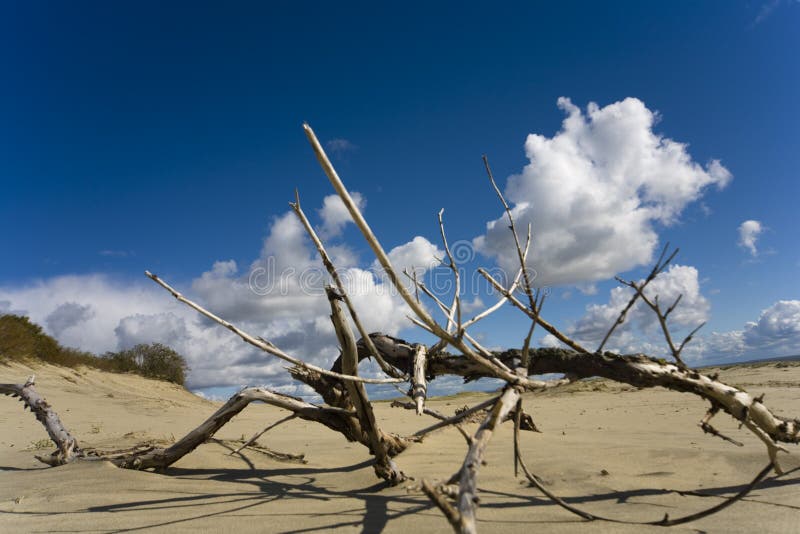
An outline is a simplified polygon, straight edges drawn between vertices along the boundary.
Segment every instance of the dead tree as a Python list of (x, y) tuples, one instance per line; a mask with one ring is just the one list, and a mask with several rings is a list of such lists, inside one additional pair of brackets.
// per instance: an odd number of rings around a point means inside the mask
[[(374, 459), (375, 474), (393, 485), (407, 479), (393, 458), (431, 431), (455, 425), (466, 438), (469, 447), (463, 462), (449, 480), (438, 484), (423, 479), (420, 486), (457, 532), (475, 533), (478, 496), (477, 478), (495, 430), (505, 421), (513, 421), (515, 460), (530, 482), (558, 505), (585, 519), (619, 522), (629, 521), (596, 516), (564, 502), (542, 485), (520, 455), (519, 430), (524, 425), (536, 429), (523, 407), (522, 393), (555, 388), (582, 378), (600, 377), (642, 388), (660, 386), (674, 391), (694, 394), (708, 401), (711, 407), (700, 422), (702, 430), (733, 442), (710, 425), (711, 418), (723, 410), (758, 437), (766, 446), (769, 463), (740, 493), (707, 510), (674, 519), (667, 517), (647, 523), (666, 526), (692, 521), (722, 510), (747, 494), (771, 471), (782, 473), (776, 453), (787, 450), (780, 444), (800, 443), (800, 420), (775, 416), (760, 398), (687, 367), (680, 354), (699, 327), (678, 344), (674, 342), (667, 323), (680, 298), (663, 311), (658, 299), (645, 294), (646, 287), (668, 266), (678, 250), (668, 254), (667, 246), (647, 277), (641, 281), (619, 281), (635, 291), (596, 351), (584, 348), (541, 316), (545, 295), (535, 288), (526, 263), (531, 241), (531, 228), (521, 241), (510, 207), (497, 186), (485, 157), (484, 163), (491, 184), (507, 214), (520, 269), (507, 287), (482, 268), (477, 271), (502, 295), (496, 303), (466, 321), (462, 315), (459, 269), (448, 245), (441, 211), (438, 218), (446, 259), (442, 262), (451, 269), (456, 289), (451, 303), (445, 303), (413, 275), (408, 275), (412, 288), (406, 286), (335, 170), (309, 125), (303, 127), (321, 166), (397, 292), (410, 310), (410, 321), (439, 339), (431, 347), (365, 331), (334, 264), (300, 206), (299, 194), (291, 205), (316, 247), (333, 283), (326, 290), (341, 354), (328, 370), (288, 354), (266, 339), (249, 334), (188, 299), (150, 271), (145, 274), (184, 304), (228, 329), (267, 354), (291, 363), (290, 376), (314, 389), (325, 402), (321, 406), (263, 388), (244, 387), (198, 427), (169, 447), (142, 446), (118, 451), (83, 450), (35, 388), (33, 376), (23, 384), (0, 384), (0, 393), (19, 397), (46, 429), (58, 449), (48, 457), (38, 458), (49, 465), (60, 465), (76, 460), (107, 460), (122, 468), (164, 469), (206, 441), (252, 401), (260, 401), (289, 411), (291, 415), (278, 423), (297, 417), (321, 424), (366, 447)], [(637, 300), (642, 300), (656, 315), (673, 358), (673, 363), (641, 354), (621, 355), (602, 350)], [(425, 407), (428, 380), (445, 375), (462, 376), (466, 381), (490, 377), (506, 383), (497, 396), (449, 418)], [(404, 437), (383, 430), (377, 423), (364, 384), (408, 384), (411, 401), (403, 406), (437, 418), (440, 422)], [(508, 303), (531, 320), (520, 349), (490, 351), (469, 334), (468, 329)], [(537, 326), (557, 338), (565, 348), (533, 348), (530, 341)], [(374, 358), (386, 376), (382, 378), (367, 378), (357, 375), (360, 360)], [(442, 322), (437, 321), (419, 301), (419, 292), (424, 293), (443, 314)], [(466, 417), (484, 417), (475, 434), (468, 435), (459, 425)], [(564, 377), (546, 382), (531, 377), (554, 373)], [(356, 343), (350, 321), (358, 331), (361, 339)]]

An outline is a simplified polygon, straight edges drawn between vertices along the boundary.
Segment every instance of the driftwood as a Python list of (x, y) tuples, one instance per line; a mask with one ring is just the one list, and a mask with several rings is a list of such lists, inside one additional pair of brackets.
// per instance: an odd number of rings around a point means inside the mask
[[(526, 263), (531, 240), (530, 226), (525, 239), (520, 241), (514, 222), (513, 213), (494, 180), (487, 159), (483, 158), (488, 177), (506, 212), (520, 267), (507, 288), (484, 269), (478, 270), (502, 296), (496, 302), (467, 321), (462, 320), (459, 268), (447, 242), (441, 211), (438, 218), (443, 244), (456, 289), (449, 305), (414, 275), (408, 275), (413, 288), (406, 287), (310, 128), (306, 124), (305, 132), (326, 175), (411, 314), (410, 321), (438, 339), (430, 346), (365, 331), (337, 271), (300, 206), (299, 194), (291, 205), (315, 245), (334, 285), (326, 289), (341, 355), (327, 370), (284, 352), (272, 342), (245, 332), (189, 299), (151, 272), (145, 274), (179, 300), (268, 354), (291, 363), (290, 376), (314, 389), (326, 404), (318, 405), (260, 387), (246, 387), (234, 395), (202, 424), (169, 447), (141, 446), (130, 449), (104, 452), (80, 448), (53, 410), (35, 389), (33, 377), (25, 383), (0, 385), (0, 393), (19, 397), (45, 427), (58, 450), (40, 460), (54, 466), (77, 460), (105, 459), (124, 469), (164, 469), (209, 440), (233, 417), (253, 402), (260, 401), (288, 411), (290, 415), (258, 433), (232, 453), (250, 445), (264, 432), (288, 419), (299, 418), (321, 424), (364, 446), (373, 457), (376, 475), (393, 485), (407, 479), (394, 458), (433, 431), (453, 425), (467, 439), (468, 451), (458, 471), (444, 484), (422, 479), (419, 486), (457, 532), (475, 533), (479, 499), (478, 475), (495, 430), (505, 421), (513, 421), (515, 460), (531, 484), (560, 506), (584, 519), (630, 523), (626, 520), (598, 517), (568, 504), (545, 488), (520, 455), (519, 429), (537, 430), (531, 417), (523, 411), (523, 393), (556, 388), (579, 379), (601, 377), (640, 388), (660, 386), (676, 392), (690, 393), (708, 401), (711, 407), (699, 423), (703, 431), (741, 445), (718, 432), (709, 421), (722, 410), (764, 442), (770, 463), (738, 494), (709, 509), (677, 519), (662, 518), (645, 524), (668, 526), (698, 519), (719, 511), (745, 496), (772, 470), (781, 473), (777, 452), (786, 450), (780, 445), (800, 443), (800, 420), (776, 416), (760, 398), (687, 367), (680, 354), (697, 330), (692, 331), (681, 343), (674, 342), (667, 321), (680, 299), (663, 310), (657, 298), (645, 293), (645, 287), (663, 271), (677, 253), (665, 249), (646, 279), (639, 281), (619, 281), (635, 292), (596, 350), (586, 349), (541, 316), (545, 295), (535, 288)], [(640, 354), (622, 355), (602, 350), (637, 300), (641, 300), (656, 314), (673, 362)], [(497, 396), (450, 417), (425, 408), (428, 382), (442, 376), (461, 376), (466, 382), (490, 377), (506, 383)], [(387, 432), (378, 425), (364, 383), (394, 384), (407, 382), (409, 401), (396, 404), (440, 420), (406, 437)], [(467, 329), (508, 303), (532, 320), (519, 349), (492, 352), (472, 337)], [(537, 325), (552, 335), (566, 348), (531, 348), (532, 335)], [(365, 358), (376, 359), (386, 378), (359, 377), (358, 364)], [(442, 322), (437, 321), (419, 300), (420, 292), (429, 297), (442, 314)], [(471, 436), (460, 424), (474, 416), (483, 420)], [(539, 380), (534, 377), (549, 374), (563, 375), (553, 380)], [(361, 338), (357, 343), (349, 321), (353, 322)]]
[(62, 465), (71, 461), (80, 451), (77, 440), (72, 436), (62, 423), (57, 414), (46, 401), (34, 388), (35, 376), (30, 376), (24, 384), (0, 384), (0, 393), (14, 397), (18, 397), (25, 407), (33, 412), (36, 418), (45, 428), (51, 440), (56, 444), (57, 448), (49, 457), (36, 456), (37, 459), (51, 466)]

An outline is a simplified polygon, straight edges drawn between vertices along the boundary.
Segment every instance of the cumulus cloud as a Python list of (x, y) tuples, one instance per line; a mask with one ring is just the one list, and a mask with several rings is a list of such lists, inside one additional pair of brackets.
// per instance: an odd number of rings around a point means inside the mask
[[(215, 388), (248, 384), (267, 384), (295, 394), (308, 394), (307, 390), (292, 383), (284, 368), (286, 364), (246, 344), (229, 331), (178, 302), (160, 288), (146, 281), (135, 283), (94, 274), (63, 276), (34, 282), (24, 286), (0, 287), (0, 312), (18, 311), (27, 314), (65, 345), (100, 353), (128, 348), (139, 343), (159, 342), (170, 346), (186, 357), (189, 365), (188, 386), (192, 388)], [(328, 275), (295, 215), (289, 211), (273, 220), (257, 258), (246, 268), (231, 260), (216, 261), (209, 269), (190, 281), (170, 280), (180, 290), (212, 311), (252, 334), (268, 339), (290, 354), (321, 366), (329, 366), (338, 354), (336, 339), (329, 317), (330, 309), (324, 290)], [(396, 335), (409, 324), (406, 316), (409, 312), (389, 285), (368, 266), (360, 267), (355, 262), (355, 254), (343, 243), (335, 243), (328, 247), (367, 329)], [(390, 250), (389, 255), (398, 267), (410, 265), (427, 268), (434, 264), (431, 258), (442, 253), (423, 237)], [(341, 221), (324, 208), (329, 202), (323, 206), (323, 223)], [(362, 371), (366, 376), (376, 371), (368, 365)]]
[(739, 238), (738, 245), (748, 250), (753, 257), (758, 256), (758, 251), (756, 246), (756, 242), (763, 229), (761, 222), (754, 220), (746, 220), (738, 227)]
[[(416, 236), (409, 242), (391, 249), (387, 254), (394, 269), (400, 274), (404, 269), (410, 273), (413, 271), (420, 275), (440, 264), (440, 259), (445, 253), (435, 245), (422, 236)], [(373, 263), (372, 268), (375, 272), (381, 272), (382, 268), (376, 259)]]
[(703, 341), (703, 357), (708, 360), (717, 361), (733, 361), (743, 359), (756, 359), (800, 354), (800, 300), (781, 300), (762, 311), (757, 321), (747, 322), (742, 329), (726, 332), (715, 332)]
[[(340, 235), (344, 226), (352, 221), (351, 215), (341, 199), (338, 195), (329, 195), (324, 198), (322, 207), (319, 211), (319, 214), (322, 219), (323, 223), (320, 231), (321, 237), (326, 238), (334, 237)], [(363, 211), (366, 205), (366, 200), (359, 192), (352, 192), (351, 195), (357, 207)]]
[(45, 318), (45, 323), (49, 330), (53, 332), (56, 336), (61, 335), (64, 330), (78, 325), (90, 319), (94, 316), (94, 310), (90, 304), (83, 305), (73, 302), (66, 302), (58, 307)]
[[(669, 326), (676, 331), (693, 328), (708, 320), (710, 304), (702, 294), (697, 270), (694, 266), (672, 265), (669, 269), (650, 283), (645, 290), (645, 294), (651, 301), (657, 296), (665, 311), (682, 294), (680, 303), (669, 316)], [(605, 349), (628, 353), (635, 352), (646, 352), (659, 355), (664, 352), (665, 346), (657, 318), (648, 306), (639, 300), (627, 314), (625, 322), (616, 329)], [(586, 307), (586, 313), (573, 325), (566, 330), (567, 334), (588, 348), (596, 348), (635, 292), (631, 288), (623, 286), (611, 289), (608, 302), (601, 304), (592, 304)], [(556, 346), (557, 342), (551, 337), (546, 337), (542, 342), (547, 346)]]
[(168, 311), (168, 313), (144, 314), (137, 314), (122, 318), (113, 332), (117, 336), (118, 349), (127, 349), (139, 344), (159, 343), (175, 347), (190, 335), (186, 324), (186, 319)]
[[(684, 360), (697, 364), (705, 362), (728, 362), (795, 355), (800, 355), (800, 300), (781, 300), (764, 309), (756, 320), (744, 324), (743, 329), (697, 335), (682, 353)], [(660, 296), (660, 301), (668, 305), (680, 294), (684, 295), (680, 305), (669, 317), (669, 324), (678, 335), (676, 341), (682, 339), (682, 333), (698, 325), (708, 318), (709, 304), (700, 292), (695, 268), (676, 265), (649, 285), (646, 294)], [(607, 348), (625, 353), (642, 352), (655, 356), (670, 357), (654, 314), (645, 306), (637, 304), (630, 313), (626, 322), (616, 330)], [(622, 289), (613, 289), (608, 304), (588, 306), (586, 314), (566, 332), (591, 349), (595, 348), (628, 300), (630, 293), (622, 294)], [(558, 341), (550, 335), (541, 340), (544, 346), (559, 346)]]
[[(659, 116), (634, 97), (602, 107), (590, 102), (585, 114), (567, 98), (559, 98), (558, 105), (567, 115), (560, 131), (550, 138), (536, 134), (529, 135), (524, 146), (529, 162), (519, 175), (510, 176), (505, 190), (519, 228), (525, 228), (530, 222), (534, 232), (534, 246), (529, 258), (530, 265), (538, 274), (536, 282), (539, 286), (587, 283), (607, 279), (619, 273), (650, 262), (658, 240), (654, 225), (673, 225), (688, 204), (699, 199), (709, 186), (723, 188), (731, 179), (731, 174), (718, 160), (712, 160), (704, 166), (693, 161), (684, 145), (652, 131)], [(486, 234), (473, 240), (478, 251), (496, 258), (501, 268), (514, 272), (513, 240), (504, 216), (488, 223)]]

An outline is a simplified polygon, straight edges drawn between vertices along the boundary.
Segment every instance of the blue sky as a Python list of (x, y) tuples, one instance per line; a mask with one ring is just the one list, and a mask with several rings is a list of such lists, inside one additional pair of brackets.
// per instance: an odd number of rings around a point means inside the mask
[[(179, 308), (141, 275), (149, 268), (193, 296), (260, 332), (284, 338), (298, 353), (324, 363), (331, 353), (329, 334), (317, 319), (324, 316), (324, 302), (261, 298), (245, 288), (250, 270), (273, 254), (309, 265), (314, 261), (284, 215), (297, 186), (313, 222), (327, 228), (346, 268), (365, 269), (373, 262), (352, 226), (336, 227), (336, 211), (318, 212), (331, 190), (304, 137), (301, 124), (307, 120), (330, 150), (342, 178), (366, 200), (365, 215), (388, 250), (420, 237), (439, 247), (436, 213), (443, 207), (451, 241), (471, 242), (483, 235), (499, 246), (485, 226), (503, 214), (483, 172), (480, 156), (487, 153), (502, 188), (512, 174), (530, 185), (514, 202), (532, 202), (531, 220), (549, 229), (541, 214), (564, 208), (550, 195), (527, 199), (529, 192), (548, 193), (543, 163), (563, 153), (545, 147), (531, 160), (525, 144), (530, 133), (578, 147), (577, 159), (561, 169), (579, 169), (583, 160), (594, 166), (584, 175), (562, 177), (606, 207), (627, 199), (671, 210), (612, 242), (615, 256), (606, 270), (624, 265), (625, 278), (640, 277), (648, 264), (641, 254), (668, 241), (681, 248), (678, 270), (662, 291), (690, 291), (694, 310), (675, 326), (688, 328), (692, 320), (708, 320), (695, 362), (800, 353), (800, 251), (794, 213), (799, 187), (800, 2), (786, 0), (759, 2), (511, 2), (492, 7), (464, 2), (383, 4), (325, 3), (3, 2), (0, 6), (0, 177), (1, 181), (0, 311), (26, 312), (65, 343), (100, 352), (140, 341), (171, 341), (188, 354), (198, 388), (275, 379), (280, 369)], [(591, 340), (598, 325), (614, 312), (613, 274), (577, 268), (553, 290), (545, 314), (564, 328)], [(509, 309), (481, 324), (476, 333), (490, 346), (518, 345), (524, 334), (524, 319)], [(382, 308), (373, 326), (422, 340), (386, 302), (363, 301)], [(651, 326), (644, 317), (618, 340), (619, 350), (655, 347)], [(684, 167), (651, 161), (654, 153), (667, 159), (664, 139), (683, 144)], [(490, 245), (464, 268), (504, 263)], [(641, 158), (616, 175), (620, 160), (599, 162), (594, 151)], [(592, 189), (593, 180), (626, 180), (627, 198), (616, 188)], [(655, 153), (624, 146), (648, 136), (656, 141)], [(605, 131), (591, 112), (590, 102), (613, 119)], [(571, 133), (563, 122), (572, 112), (581, 127)], [(739, 229), (746, 220), (750, 231), (748, 248)], [(651, 177), (640, 183), (629, 173), (637, 169)], [(420, 255), (433, 248), (401, 249)], [(656, 201), (645, 192), (664, 189)], [(589, 228), (570, 235), (587, 239)], [(652, 125), (636, 123), (651, 115)]]

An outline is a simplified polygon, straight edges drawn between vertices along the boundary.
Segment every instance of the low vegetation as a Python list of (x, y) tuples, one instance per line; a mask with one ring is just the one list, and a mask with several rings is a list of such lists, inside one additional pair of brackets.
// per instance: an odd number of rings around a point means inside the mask
[(17, 361), (40, 361), (62, 366), (74, 368), (82, 365), (107, 371), (123, 373), (130, 372), (149, 377), (184, 385), (188, 367), (184, 358), (170, 347), (157, 343), (137, 345), (130, 349), (117, 352), (108, 352), (100, 356), (91, 353), (62, 346), (53, 338), (45, 333), (40, 325), (32, 322), (28, 317), (9, 314), (0, 315), (0, 362)]

